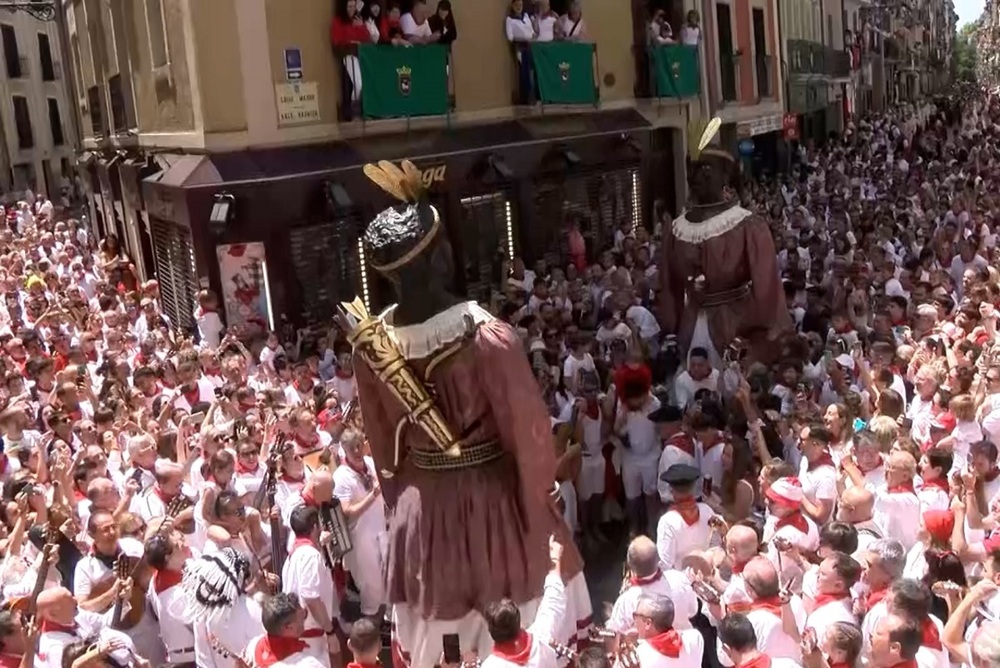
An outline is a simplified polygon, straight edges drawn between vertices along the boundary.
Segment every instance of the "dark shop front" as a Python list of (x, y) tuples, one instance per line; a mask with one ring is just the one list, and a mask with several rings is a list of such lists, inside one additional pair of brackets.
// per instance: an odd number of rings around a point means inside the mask
[[(144, 181), (144, 193), (157, 253), (156, 264), (167, 309), (194, 310), (193, 294), (199, 285), (209, 286), (223, 296), (229, 321), (245, 317), (269, 319), (272, 327), (283, 313), (296, 322), (320, 321), (332, 315), (337, 304), (360, 296), (376, 311), (392, 300), (390, 288), (366, 268), (359, 239), (367, 221), (392, 201), (363, 175), (364, 163), (410, 158), (421, 171), (431, 199), (443, 218), (455, 260), (455, 291), (485, 303), (498, 296), (503, 258), (512, 256), (565, 264), (568, 220), (579, 226), (591, 257), (610, 245), (620, 221), (649, 226), (655, 198), (674, 208), (673, 142), (653, 133), (645, 118), (631, 110), (562, 116), (554, 115), (473, 127), (372, 137), (322, 145), (255, 150), (199, 156), (177, 156), (169, 169)], [(170, 251), (160, 251), (159, 235)]]

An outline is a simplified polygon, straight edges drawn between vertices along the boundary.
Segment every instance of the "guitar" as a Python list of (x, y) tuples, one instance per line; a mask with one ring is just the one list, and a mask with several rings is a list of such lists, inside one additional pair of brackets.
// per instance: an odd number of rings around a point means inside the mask
[(639, 668), (640, 664), (636, 649), (639, 639), (633, 635), (619, 634), (600, 627), (594, 627), (589, 632), (590, 641), (603, 642), (613, 639), (615, 648), (608, 655), (608, 659), (616, 666), (620, 668)]
[(237, 668), (257, 668), (253, 662), (248, 663), (240, 654), (232, 650), (223, 644), (216, 635), (209, 633), (208, 637), (211, 649), (220, 656), (225, 659), (235, 662)]
[(271, 512), (276, 506), (277, 467), (282, 452), (282, 448), (274, 446), (269, 454), (265, 479), (265, 486), (268, 505), (271, 540), (271, 560), (270, 567), (272, 572), (280, 579), (286, 550), (281, 519), (273, 517)]
[(57, 548), (59, 531), (50, 520), (45, 529), (45, 543), (42, 550), (42, 560), (37, 573), (37, 578), (30, 597), (27, 608), (22, 617), (25, 629), (35, 615), (38, 596), (45, 587), (47, 578), (51, 565), (51, 555)]
[[(149, 580), (149, 570), (144, 559), (137, 559), (121, 554), (115, 562), (114, 573), (117, 581), (133, 580), (129, 598), (130, 608), (128, 613), (124, 613), (124, 599), (120, 596), (116, 598), (112, 614), (111, 629), (128, 630), (135, 626), (142, 620), (145, 610), (146, 591)], [(145, 586), (139, 581), (144, 580)]]

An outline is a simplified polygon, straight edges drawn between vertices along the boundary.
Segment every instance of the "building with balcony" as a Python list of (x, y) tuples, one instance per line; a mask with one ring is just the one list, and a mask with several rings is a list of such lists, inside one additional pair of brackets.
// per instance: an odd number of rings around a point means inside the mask
[(839, 132), (843, 130), (846, 115), (850, 113), (854, 97), (852, 72), (854, 68), (851, 42), (845, 43), (845, 22), (847, 14), (842, 0), (788, 0), (781, 3), (781, 15), (783, 42), (783, 62), (787, 70), (787, 111), (798, 118), (799, 135), (803, 140), (822, 141), (832, 132)]
[[(700, 114), (700, 56), (696, 47), (648, 45), (646, 8), (634, 14), (614, 3), (584, 3), (585, 40), (525, 46), (532, 58), (531, 90), (520, 90), (518, 59), (504, 32), (507, 0), (453, 4), (458, 38), (448, 49), (440, 45), (331, 47), (331, 0), (297, 0), (293, 12), (283, 0), (66, 0), (86, 153), (98, 235), (116, 233), (135, 258), (142, 276), (159, 278), (166, 311), (182, 326), (190, 326), (196, 288), (209, 285), (223, 296), (230, 325), (259, 316), (256, 303), (266, 304), (266, 319), (281, 313), (328, 317), (337, 303), (359, 295), (378, 309), (391, 295), (367, 270), (357, 242), (364, 223), (390, 202), (361, 172), (365, 162), (411, 158), (423, 173), (455, 254), (456, 291), (486, 302), (497, 295), (500, 255), (564, 262), (569, 224), (579, 225), (592, 256), (608, 246), (622, 221), (651, 226), (655, 201), (676, 212), (685, 197), (686, 128)], [(569, 2), (552, 0), (553, 10), (564, 11)], [(253, 270), (241, 267), (253, 256)], [(253, 293), (253, 305), (240, 300)]]
[(3, 62), (0, 69), (0, 187), (6, 193), (21, 193), (26, 190), (49, 195), (56, 201), (64, 188), (71, 187), (74, 170), (74, 148), (76, 143), (72, 121), (73, 110), (65, 86), (57, 23), (40, 21), (27, 14), (0, 12), (0, 39), (3, 49)]

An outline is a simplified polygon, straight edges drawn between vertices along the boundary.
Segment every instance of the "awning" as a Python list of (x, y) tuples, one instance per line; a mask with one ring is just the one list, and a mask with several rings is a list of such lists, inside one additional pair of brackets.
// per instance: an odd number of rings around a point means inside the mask
[(162, 167), (161, 171), (143, 180), (163, 187), (182, 188), (205, 185), (220, 184), (224, 182), (207, 155), (169, 155), (159, 154), (155, 158), (156, 162)]

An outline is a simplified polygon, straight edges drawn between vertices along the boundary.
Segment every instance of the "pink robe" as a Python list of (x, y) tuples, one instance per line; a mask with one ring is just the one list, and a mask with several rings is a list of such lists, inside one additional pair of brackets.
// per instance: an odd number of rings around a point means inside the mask
[[(420, 470), (404, 457), (406, 448), (437, 450), (417, 426), (405, 426), (400, 469), (389, 479), (381, 471), (393, 465), (394, 429), (404, 410), (362, 359), (356, 357), (354, 368), (365, 427), (391, 515), (386, 570), (386, 590), (389, 603), (406, 603), (430, 618), (456, 619), (507, 596), (520, 604), (539, 597), (549, 565), (548, 540), (550, 533), (561, 535), (565, 550), (563, 560), (566, 582), (582, 570), (582, 564), (562, 517), (549, 495), (554, 483), (555, 453), (550, 420), (518, 336), (507, 324), (497, 320), (481, 324), (460, 351), (434, 369), (430, 385), (438, 407), (456, 435), (463, 435), (470, 444), (497, 441), (506, 456), (473, 468), (442, 472)], [(422, 375), (427, 360), (410, 360), (413, 369)]]

